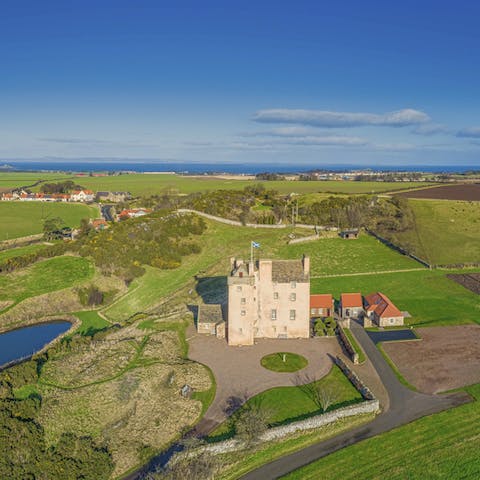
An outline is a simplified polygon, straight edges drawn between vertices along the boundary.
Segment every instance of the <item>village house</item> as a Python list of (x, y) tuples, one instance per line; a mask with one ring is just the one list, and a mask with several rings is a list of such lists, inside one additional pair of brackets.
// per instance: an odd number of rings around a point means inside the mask
[(231, 271), (227, 280), (228, 288), (228, 314), (227, 335), (228, 345), (252, 345), (255, 338), (309, 338), (310, 334), (310, 258), (305, 256), (301, 259), (295, 260), (259, 260), (255, 262), (245, 262), (239, 259), (231, 259)]
[(368, 320), (381, 327), (394, 326), (400, 326), (404, 325), (404, 316), (391, 300), (385, 295), (379, 292), (366, 295), (364, 304), (366, 315), (366, 319), (364, 319), (364, 326), (368, 326)]
[(342, 293), (341, 295), (339, 309), (340, 316), (343, 318), (359, 318), (364, 312), (363, 308), (363, 304), (362, 295), (359, 293)]
[(91, 190), (85, 189), (87, 190), (76, 190), (72, 192), (70, 196), (70, 200), (76, 202), (92, 202), (94, 201), (95, 195), (93, 191)]
[(101, 218), (100, 219), (96, 219), (90, 220), (90, 225), (97, 231), (102, 231), (108, 228), (109, 226), (108, 222), (105, 219)]
[(334, 300), (332, 294), (311, 294), (310, 297), (310, 318), (323, 318), (332, 316), (334, 311)]

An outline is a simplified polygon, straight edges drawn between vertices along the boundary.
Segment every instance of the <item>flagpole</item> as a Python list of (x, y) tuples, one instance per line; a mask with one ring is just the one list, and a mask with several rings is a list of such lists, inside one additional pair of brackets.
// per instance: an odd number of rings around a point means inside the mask
[(251, 255), (251, 262), (253, 265), (253, 241), (251, 241), (251, 253), (250, 251)]

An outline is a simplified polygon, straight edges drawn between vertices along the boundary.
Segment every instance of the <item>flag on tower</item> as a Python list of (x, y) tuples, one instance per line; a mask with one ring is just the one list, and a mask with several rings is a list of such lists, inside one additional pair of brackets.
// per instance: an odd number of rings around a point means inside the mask
[(254, 242), (256, 241), (252, 241), (251, 244), (253, 248), (260, 248), (260, 243)]

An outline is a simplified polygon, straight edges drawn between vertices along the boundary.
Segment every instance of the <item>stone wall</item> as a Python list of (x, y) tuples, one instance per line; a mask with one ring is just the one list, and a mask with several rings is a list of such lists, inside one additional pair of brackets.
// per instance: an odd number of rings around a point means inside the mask
[(358, 352), (356, 352), (354, 348), (349, 339), (345, 333), (342, 327), (343, 326), (338, 325), (338, 331), (340, 339), (345, 349), (351, 360), (354, 364), (358, 364), (359, 362), (359, 357)]
[[(373, 400), (365, 401), (356, 405), (342, 408), (319, 415), (313, 416), (304, 420), (269, 429), (261, 435), (259, 441), (264, 442), (280, 439), (296, 432), (314, 429), (333, 423), (341, 419), (364, 414), (379, 412), (379, 401), (375, 399)], [(234, 438), (229, 440), (209, 445), (203, 448), (207, 451), (213, 454), (220, 454), (243, 449), (246, 445), (241, 441)]]
[(354, 386), (361, 394), (366, 400), (376, 400), (375, 396), (371, 391), (355, 373), (349, 367), (341, 358), (337, 356), (335, 362), (337, 365), (343, 372)]

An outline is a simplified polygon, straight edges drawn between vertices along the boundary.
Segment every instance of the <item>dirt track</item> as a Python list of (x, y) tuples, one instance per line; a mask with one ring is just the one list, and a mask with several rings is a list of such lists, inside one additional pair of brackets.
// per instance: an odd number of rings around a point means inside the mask
[(475, 201), (480, 201), (480, 183), (476, 183), (474, 184), (456, 184), (446, 185), (421, 189), (399, 193), (394, 195), (406, 198), (425, 199), (439, 199), (452, 200)]
[(423, 340), (418, 341), (384, 343), (383, 348), (397, 366), (404, 377), (422, 392), (429, 393), (437, 393), (480, 382), (480, 325), (465, 325), (461, 326), (418, 328), (417, 332)]

